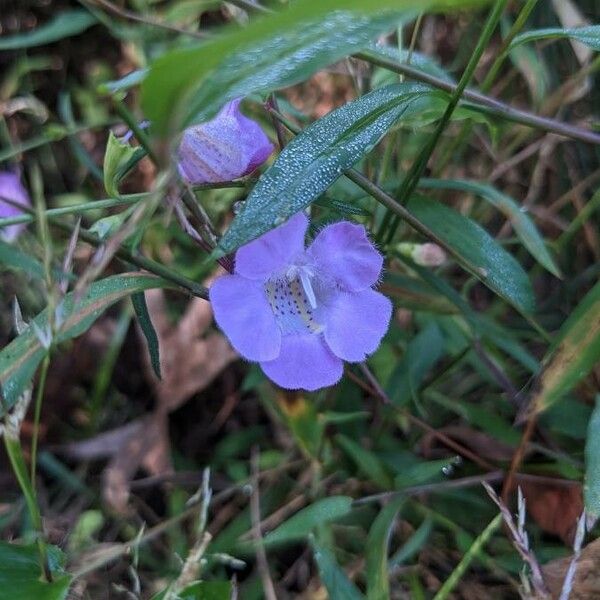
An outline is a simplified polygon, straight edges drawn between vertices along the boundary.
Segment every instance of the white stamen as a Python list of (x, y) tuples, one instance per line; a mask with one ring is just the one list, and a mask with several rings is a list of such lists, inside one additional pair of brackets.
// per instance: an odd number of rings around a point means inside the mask
[(315, 309), (317, 307), (317, 303), (313, 288), (310, 280), (310, 276), (306, 269), (299, 269), (300, 280), (305, 293), (307, 298), (308, 299), (312, 309)]

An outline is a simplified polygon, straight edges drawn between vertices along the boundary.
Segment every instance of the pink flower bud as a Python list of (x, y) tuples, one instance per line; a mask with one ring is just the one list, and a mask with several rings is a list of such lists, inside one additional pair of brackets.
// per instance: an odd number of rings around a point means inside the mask
[(190, 127), (184, 131), (178, 153), (178, 169), (183, 179), (192, 185), (196, 184), (226, 182), (248, 175), (267, 160), (274, 148), (266, 135), (258, 124), (241, 113), (239, 106), (242, 99), (236, 99), (226, 104), (212, 121)]
[[(21, 183), (19, 173), (14, 171), (0, 171), (0, 218), (7, 218), (21, 215), (27, 212), (18, 206), (31, 207), (31, 202), (28, 193)], [(11, 242), (15, 240), (24, 228), (26, 224), (15, 224), (4, 227), (0, 227), (0, 237), (6, 241)]]
[(418, 244), (408, 243), (402, 243), (398, 245), (398, 250), (404, 255), (409, 257), (417, 264), (421, 266), (430, 267), (440, 266), (446, 262), (447, 258), (445, 251), (438, 245), (433, 243)]

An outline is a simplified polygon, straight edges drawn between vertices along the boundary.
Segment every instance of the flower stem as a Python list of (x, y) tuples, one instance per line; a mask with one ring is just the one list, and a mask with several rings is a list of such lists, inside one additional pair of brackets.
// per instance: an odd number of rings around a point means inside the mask
[(30, 465), (30, 477), (35, 498), (37, 496), (36, 491), (37, 447), (38, 449), (39, 428), (42, 403), (47, 375), (50, 363), (50, 356), (49, 350), (42, 362), (34, 406), (34, 419), (32, 439)]

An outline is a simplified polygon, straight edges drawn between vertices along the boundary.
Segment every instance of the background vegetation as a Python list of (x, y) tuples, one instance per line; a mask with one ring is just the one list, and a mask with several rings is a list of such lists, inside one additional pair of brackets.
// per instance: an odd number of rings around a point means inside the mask
[[(0, 598), (54, 600), (62, 598), (313, 599), (600, 597), (600, 548), (594, 523), (600, 509), (600, 464), (598, 394), (600, 346), (599, 126), (600, 8), (595, 0), (463, 2), (323, 0), (318, 1), (106, 0), (2, 0), (0, 7), (0, 124), (2, 169), (19, 167), (34, 204), (32, 212), (0, 223), (30, 223), (16, 243), (0, 242), (0, 374), (4, 447), (0, 462)], [(326, 223), (345, 218), (365, 223), (386, 259), (381, 290), (395, 302), (394, 319), (384, 342), (366, 364), (348, 365), (341, 384), (314, 394), (276, 390), (256, 365), (242, 362), (212, 323), (205, 290), (221, 259), (280, 220), (310, 205), (313, 232)], [(183, 191), (183, 220), (173, 212), (174, 146), (183, 127), (210, 119), (226, 101), (244, 95), (244, 112), (258, 121), (279, 146), (263, 172), (221, 186)], [(447, 259), (440, 267), (418, 265), (411, 245), (429, 241), (444, 249)], [(135, 135), (129, 144), (119, 139), (130, 129)]]

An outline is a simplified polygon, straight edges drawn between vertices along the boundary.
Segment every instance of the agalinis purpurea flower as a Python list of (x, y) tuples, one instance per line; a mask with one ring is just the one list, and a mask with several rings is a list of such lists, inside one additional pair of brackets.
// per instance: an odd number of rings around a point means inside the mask
[(343, 361), (358, 362), (376, 350), (388, 328), (392, 311), (391, 301), (373, 288), (380, 276), (383, 259), (368, 238), (364, 226), (344, 221), (332, 224), (324, 228), (306, 249), (304, 241), (309, 219), (299, 212), (284, 224), (242, 247), (236, 253), (234, 274), (222, 276), (213, 283), (209, 293), (216, 321), (239, 353), (248, 360), (258, 362), (267, 376), (282, 388), (314, 390), (335, 384), (342, 377)]
[(265, 162), (273, 151), (274, 147), (258, 124), (241, 113), (240, 108), (241, 98), (227, 103), (211, 121), (190, 127), (184, 131), (178, 152), (178, 169), (183, 179), (190, 184), (216, 183), (230, 181), (248, 175)]
[[(25, 211), (16, 205), (21, 205), (27, 207), (31, 206), (30, 196), (22, 184), (19, 173), (14, 171), (0, 171), (0, 218), (7, 218), (22, 215)], [(0, 237), (6, 241), (10, 242), (14, 241), (25, 227), (25, 224), (15, 224), (4, 227), (0, 227)]]

